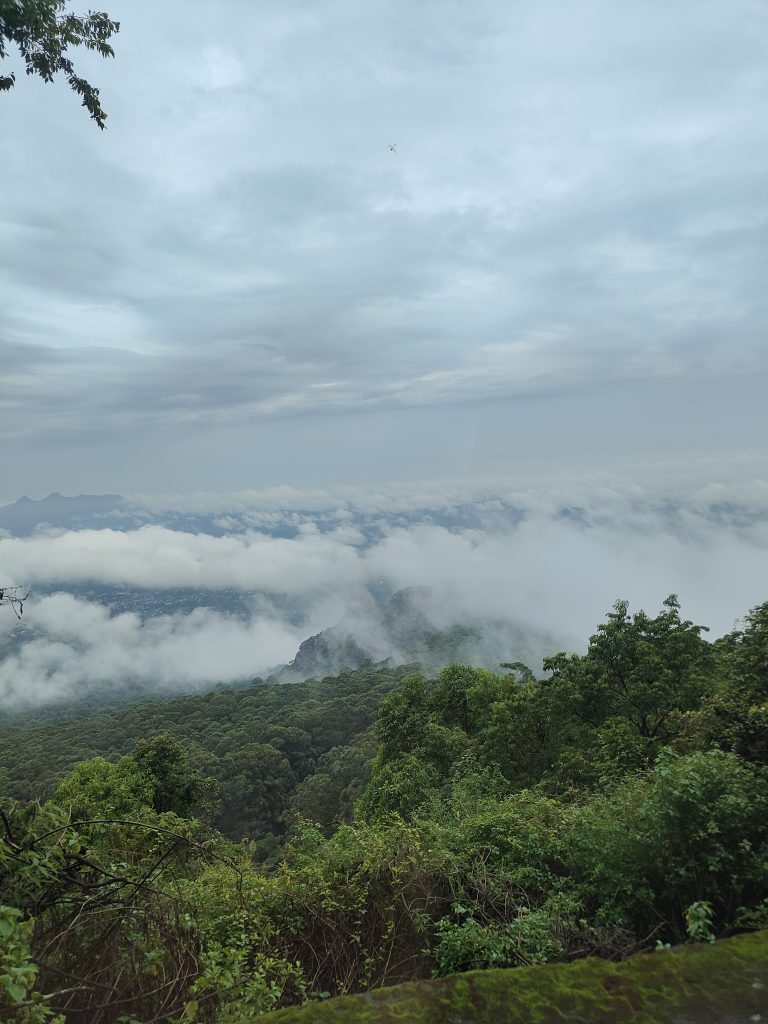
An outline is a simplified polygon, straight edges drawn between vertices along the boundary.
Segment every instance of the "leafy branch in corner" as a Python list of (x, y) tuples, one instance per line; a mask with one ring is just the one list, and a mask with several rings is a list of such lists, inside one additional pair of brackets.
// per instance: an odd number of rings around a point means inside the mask
[[(47, 83), (52, 82), (56, 74), (62, 73), (73, 91), (81, 97), (82, 103), (100, 129), (104, 129), (107, 115), (101, 106), (98, 89), (76, 73), (73, 62), (68, 53), (70, 47), (83, 47), (105, 57), (114, 57), (114, 52), (109, 42), (110, 38), (119, 31), (119, 22), (110, 19), (106, 13), (89, 11), (87, 15), (80, 16), (64, 11), (66, 0), (0, 0), (0, 61), (7, 56), (9, 43), (16, 46), (24, 62), (27, 75), (37, 74)], [(15, 74), (0, 75), (0, 91), (9, 91), (15, 86)]]

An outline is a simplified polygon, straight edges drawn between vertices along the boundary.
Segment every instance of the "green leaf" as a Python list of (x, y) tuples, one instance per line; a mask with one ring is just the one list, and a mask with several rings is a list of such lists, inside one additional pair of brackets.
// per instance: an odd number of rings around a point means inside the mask
[(25, 987), (11, 982), (6, 982), (5, 987), (12, 1001), (16, 1003), (20, 1002), (27, 996), (27, 991)]

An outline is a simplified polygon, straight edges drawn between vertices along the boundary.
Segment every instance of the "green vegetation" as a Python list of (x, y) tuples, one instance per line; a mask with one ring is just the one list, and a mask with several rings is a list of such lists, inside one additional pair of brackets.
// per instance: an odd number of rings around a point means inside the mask
[(192, 768), (213, 780), (208, 810), (217, 828), (230, 838), (284, 836), (295, 807), (305, 813), (310, 807), (329, 828), (339, 819), (351, 819), (353, 804), (362, 791), (376, 743), (369, 733), (383, 697), (408, 675), (409, 668), (384, 669), (368, 667), (319, 681), (288, 685), (257, 683), (249, 687), (163, 701), (153, 701), (108, 714), (28, 728), (0, 726), (0, 792), (17, 800), (48, 799), (58, 784), (79, 762), (97, 757), (114, 760), (135, 750), (142, 739), (165, 734), (182, 744)]
[[(502, 674), (452, 665), (431, 682), (414, 671), (370, 667), (319, 681), (283, 686), (257, 683), (248, 688), (150, 704), (85, 720), (3, 732), (5, 798), (0, 826), (0, 1008), (8, 1021), (138, 1021), (243, 1024), (262, 1012), (407, 981), (491, 968), (527, 968), (596, 954), (615, 961), (658, 946), (655, 963), (672, 986), (681, 954), (664, 952), (671, 944), (702, 943), (768, 923), (768, 604), (753, 610), (738, 631), (710, 644), (670, 597), (655, 618), (618, 603), (590, 640), (586, 655), (556, 655), (545, 662), (545, 678), (514, 662)], [(407, 996), (426, 1020), (440, 1020), (446, 1000), (507, 991), (506, 975), (491, 974), (482, 982), (452, 980)], [(601, 978), (621, 969), (591, 962), (568, 969), (589, 998)], [(556, 977), (522, 971), (515, 992), (528, 993), (529, 978)], [(385, 996), (365, 1006), (389, 1007)]]

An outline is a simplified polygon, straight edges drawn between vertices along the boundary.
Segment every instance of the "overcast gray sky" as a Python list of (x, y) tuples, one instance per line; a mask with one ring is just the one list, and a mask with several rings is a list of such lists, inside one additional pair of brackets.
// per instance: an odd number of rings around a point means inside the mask
[(101, 90), (109, 128), (100, 134), (63, 81), (52, 86), (21, 75), (14, 91), (0, 96), (0, 206), (3, 477), (0, 501), (49, 493), (184, 491), (502, 476), (604, 470), (670, 459), (707, 468), (739, 458), (748, 478), (766, 449), (768, 379), (768, 5), (762, 0), (365, 0), (224, 0), (213, 8), (174, 0), (104, 0), (121, 25), (114, 63), (83, 55), (82, 70)]

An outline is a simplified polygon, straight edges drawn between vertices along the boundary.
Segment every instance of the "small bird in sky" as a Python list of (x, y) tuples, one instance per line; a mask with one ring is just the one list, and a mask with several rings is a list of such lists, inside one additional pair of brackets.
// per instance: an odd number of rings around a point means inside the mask
[(389, 144), (388, 149), (389, 147), (390, 152), (395, 153), (397, 152), (396, 145), (398, 144)]

